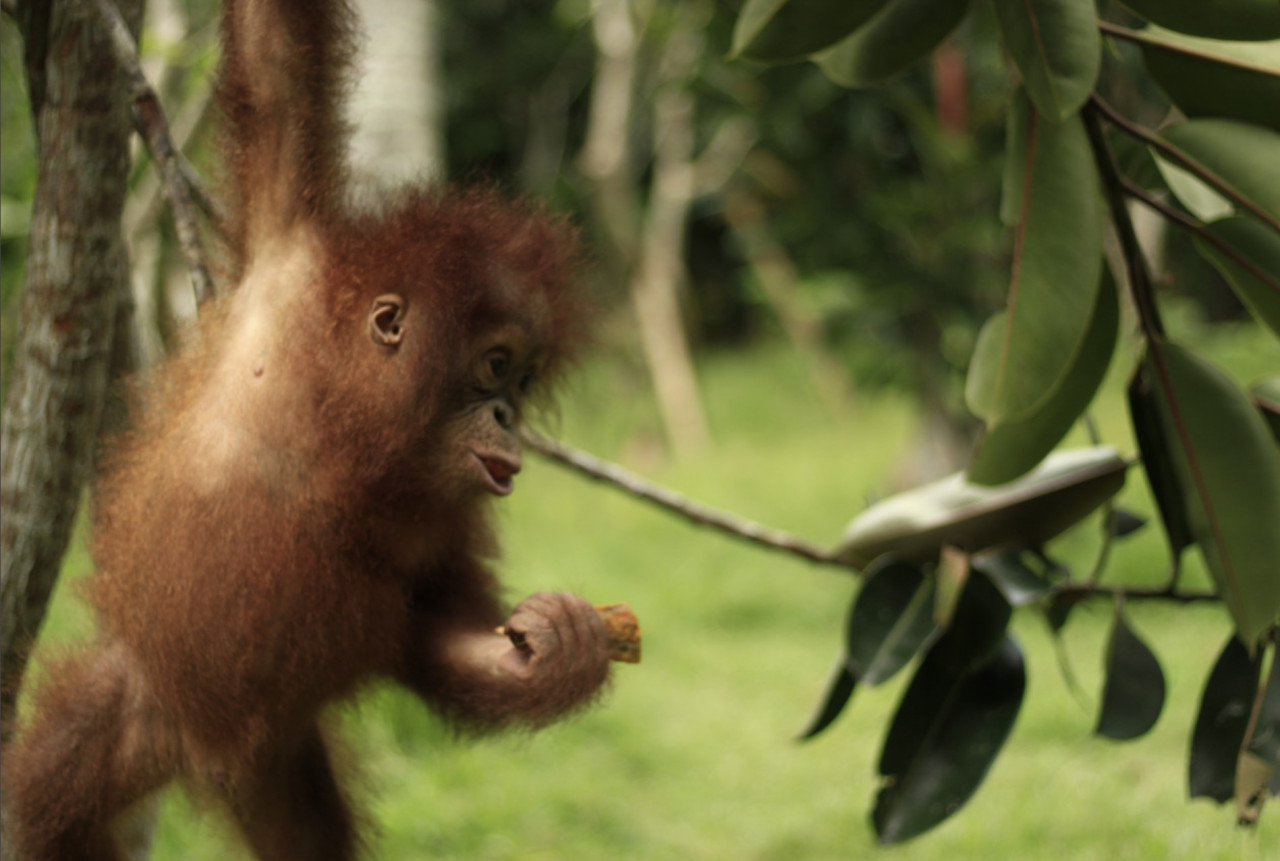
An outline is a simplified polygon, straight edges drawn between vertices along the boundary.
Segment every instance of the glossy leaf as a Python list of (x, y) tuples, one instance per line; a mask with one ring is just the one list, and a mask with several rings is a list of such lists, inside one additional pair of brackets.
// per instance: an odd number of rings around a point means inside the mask
[(1155, 501), (1171, 552), (1176, 562), (1184, 549), (1194, 541), (1187, 511), (1185, 494), (1174, 466), (1173, 442), (1160, 419), (1158, 402), (1149, 370), (1140, 366), (1130, 384), (1127, 394), (1131, 422), (1142, 459), (1143, 471)]
[(1245, 646), (1238, 638), (1232, 637), (1219, 656), (1204, 688), (1192, 738), (1189, 766), (1189, 785), (1191, 798), (1207, 797), (1224, 803), (1234, 796), (1237, 759), (1241, 749), (1258, 683), (1260, 656), (1251, 657)]
[(1025, 669), (1021, 653), (1013, 639), (1005, 636), (995, 653), (973, 671), (956, 675), (941, 661), (937, 660), (938, 646), (931, 650), (908, 688), (893, 719), (880, 764), (880, 774), (885, 778), (873, 808), (872, 821), (882, 844), (899, 843), (922, 834), (955, 813), (977, 790), (1014, 725), (1025, 691)]
[(1119, 311), (1116, 288), (1109, 269), (1104, 266), (1100, 285), (1084, 338), (1068, 364), (1065, 377), (1049, 399), (1024, 418), (995, 423), (987, 428), (974, 453), (968, 471), (969, 480), (979, 484), (1000, 484), (1013, 480), (1031, 469), (1061, 441), (1092, 400), (1104, 378), (1114, 351), (1118, 329)]
[(842, 712), (856, 690), (857, 678), (849, 668), (847, 661), (842, 656), (834, 670), (823, 697), (816, 712), (806, 727), (796, 739), (800, 741), (811, 739), (829, 727)]
[(1280, 577), (1275, 576), (1280, 549), (1280, 454), (1265, 424), (1247, 397), (1220, 371), (1175, 344), (1152, 344), (1145, 361), (1155, 386), (1161, 422), (1173, 453), (1173, 463), (1179, 486), (1184, 490), (1191, 529), (1223, 600), (1231, 612), (1242, 640), (1251, 645), (1280, 615)]
[(1232, 287), (1241, 301), (1258, 321), (1280, 336), (1280, 235), (1254, 219), (1240, 216), (1215, 222), (1206, 228), (1253, 265), (1248, 267), (1205, 240), (1197, 237), (1195, 243), (1199, 253), (1217, 269)]
[(1153, 158), (1164, 183), (1182, 205), (1194, 216), (1201, 221), (1206, 223), (1230, 216), (1236, 211), (1232, 202), (1187, 170), (1164, 158), (1152, 150)]
[(1013, 482), (993, 488), (972, 484), (959, 473), (882, 501), (864, 511), (847, 526), (837, 552), (839, 558), (861, 568), (881, 554), (892, 554), (912, 561), (936, 562), (944, 544), (951, 544), (974, 554), (993, 547), (1037, 548), (1096, 509), (1123, 487), (1127, 465), (1112, 448), (1102, 447), (1055, 451), (1030, 473)]
[(1015, 97), (1010, 122), (1025, 124), (1025, 149), (1009, 155), (1022, 161), (1018, 188), (1019, 214), (1015, 228), (1013, 268), (1006, 309), (982, 327), (967, 374), (965, 397), (971, 411), (990, 425), (1028, 417), (1052, 397), (1068, 376), (1071, 361), (1086, 337), (1100, 284), (1102, 228), (1097, 173), (1085, 133), (1078, 116), (1061, 123), (1050, 122), (1033, 111), (1022, 97)]
[(1218, 117), (1250, 123), (1280, 131), (1280, 111), (1275, 108), (1280, 102), (1280, 41), (1257, 43), (1220, 41), (1193, 37), (1155, 27), (1149, 27), (1142, 32), (1140, 43), (1146, 68), (1178, 107), (1189, 117)]
[(911, 66), (929, 53), (951, 33), (968, 12), (969, 0), (889, 0), (887, 5), (849, 37), (813, 58), (831, 80), (843, 86), (857, 88), (877, 85)]
[[(944, 698), (955, 683), (984, 663), (994, 654), (1004, 639), (1012, 608), (999, 592), (985, 576), (978, 574), (969, 578), (959, 600), (953, 624), (931, 645), (899, 705), (883, 747), (879, 766), (880, 774), (887, 776), (906, 771), (920, 740), (926, 736), (938, 706), (936, 698)], [(921, 679), (937, 681), (936, 686)]]
[(1129, 740), (1143, 735), (1153, 728), (1163, 708), (1166, 690), (1164, 675), (1156, 656), (1128, 625), (1123, 613), (1117, 609), (1107, 646), (1103, 695), (1095, 734), (1117, 740)]
[(846, 661), (856, 678), (865, 684), (877, 685), (889, 679), (913, 658), (935, 629), (932, 618), (934, 584), (918, 564), (891, 559), (871, 567), (850, 613), (846, 637)]
[(1262, 40), (1280, 37), (1280, 5), (1271, 0), (1172, 0), (1121, 0), (1124, 4), (1156, 24), (1184, 33), (1216, 39), (1231, 40)]
[(1021, 553), (1005, 551), (983, 554), (972, 559), (972, 566), (989, 578), (1011, 605), (1020, 606), (1033, 602), (1048, 595), (1052, 590), (1052, 584), (1031, 569), (1025, 562)]
[(913, 658), (935, 630), (931, 615), (933, 604), (933, 580), (926, 575), (919, 564), (883, 557), (865, 571), (863, 584), (851, 606), (846, 625), (845, 648), (817, 711), (799, 738), (803, 740), (813, 737), (828, 727), (841, 713), (860, 681), (874, 686), (892, 677)]
[(995, 8), (1005, 44), (1020, 72), (1027, 91), (1040, 113), (1055, 121), (1062, 121), (1073, 115), (1087, 99), (1097, 80), (1101, 59), (1101, 42), (1093, 5), (1072, 0), (995, 0)]
[(797, 60), (835, 44), (874, 16), (886, 5), (887, 0), (747, 0), (737, 18), (734, 29), (731, 54), (767, 62), (785, 62)]
[[(1280, 133), (1244, 123), (1219, 119), (1201, 119), (1188, 121), (1168, 128), (1161, 133), (1165, 139), (1191, 157), (1274, 218), (1280, 220), (1280, 172), (1275, 168), (1280, 152)], [(1280, 102), (1276, 102), (1277, 112), (1280, 112)]]

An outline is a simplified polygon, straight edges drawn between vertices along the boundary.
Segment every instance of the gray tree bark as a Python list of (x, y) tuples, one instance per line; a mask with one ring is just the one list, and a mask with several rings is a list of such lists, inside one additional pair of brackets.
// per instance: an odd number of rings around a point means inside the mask
[(348, 117), (353, 126), (350, 157), (355, 177), (379, 186), (393, 187), (408, 180), (427, 179), (443, 180), (447, 173), (441, 62), (439, 46), (439, 11), (435, 0), (360, 0), (358, 5), (366, 38), (362, 48), (355, 88), (348, 104)]
[[(108, 381), (118, 299), (127, 288), (128, 266), (120, 228), (129, 167), (130, 97), (127, 82), (116, 63), (110, 43), (93, 10), (80, 0), (29, 0), (17, 10), (24, 34), (39, 157), (25, 284), (13, 370), (0, 429), (0, 665), (4, 678), (1, 703), (7, 735), (29, 650), (40, 629), (91, 466)], [(142, 0), (116, 0), (135, 33), (141, 17)]]

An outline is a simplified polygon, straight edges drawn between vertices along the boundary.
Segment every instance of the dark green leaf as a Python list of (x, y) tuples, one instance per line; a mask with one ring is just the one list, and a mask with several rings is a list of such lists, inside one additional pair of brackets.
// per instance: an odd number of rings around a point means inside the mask
[(1014, 551), (1006, 551), (985, 554), (972, 558), (973, 567), (987, 576), (996, 586), (1012, 606), (1020, 606), (1033, 602), (1047, 595), (1052, 589), (1052, 584), (1036, 573), (1026, 564), (1021, 553)]
[(925, 575), (920, 564), (886, 558), (867, 569), (865, 582), (852, 608), (847, 628), (847, 664), (856, 678), (865, 684), (876, 685), (890, 678), (912, 659), (935, 629), (932, 619), (933, 580)]
[(1136, 738), (1148, 732), (1155, 724), (1163, 708), (1166, 689), (1164, 676), (1158, 660), (1148, 647), (1129, 627), (1122, 612), (1116, 611), (1107, 648), (1103, 696), (1095, 733), (1116, 740), (1126, 740)]
[(894, 717), (880, 762), (880, 773), (884, 778), (872, 815), (873, 824), (882, 844), (898, 843), (920, 835), (955, 813), (977, 790), (1011, 730), (1020, 708), (1026, 685), (1024, 662), (1016, 643), (1007, 635), (986, 661), (973, 670), (957, 674), (940, 653), (941, 640), (930, 651), (909, 686)]
[(1159, 409), (1148, 371), (1140, 365), (1128, 389), (1128, 401), (1131, 420), (1147, 480), (1156, 504), (1175, 561), (1179, 558), (1183, 550), (1193, 542), (1184, 493), (1173, 465), (1173, 444), (1159, 418)]
[(1156, 24), (1185, 33), (1208, 38), (1228, 40), (1265, 40), (1280, 37), (1280, 5), (1271, 0), (1183, 0), (1122, 0), (1123, 3)]
[(995, 7), (1005, 44), (1020, 72), (1025, 86), (1040, 113), (1053, 120), (1062, 121), (1074, 114), (1087, 98), (1097, 80), (1101, 59), (1101, 41), (1093, 5), (1072, 0), (995, 0)]
[(1102, 278), (1083, 340), (1068, 363), (1064, 378), (1049, 399), (1024, 418), (994, 423), (987, 428), (974, 453), (968, 471), (969, 480), (979, 484), (1000, 484), (1013, 480), (1031, 469), (1060, 442), (1092, 400), (1106, 373), (1115, 347), (1119, 316), (1117, 293), (1110, 270), (1103, 266)]
[(842, 656), (836, 667), (828, 684), (827, 689), (817, 711), (806, 727), (796, 739), (801, 741), (813, 738), (831, 725), (843, 710), (856, 689), (857, 679), (849, 669), (847, 660)]
[(994, 488), (971, 484), (960, 473), (877, 503), (853, 520), (847, 527), (838, 550), (839, 558), (861, 567), (882, 554), (893, 554), (908, 560), (935, 562), (947, 542), (974, 554), (992, 547), (1036, 548), (1095, 510), (1123, 486), (1126, 463), (1109, 447), (1055, 451), (1032, 472), (1014, 482)]
[(850, 36), (814, 59), (829, 78), (842, 86), (859, 88), (876, 85), (904, 70), (933, 50), (962, 20), (969, 8), (969, 0), (891, 0), (869, 21)]
[(1232, 119), (1280, 130), (1280, 112), (1275, 106), (1280, 103), (1280, 43), (1253, 43), (1229, 42), (1191, 37), (1154, 27), (1144, 30), (1141, 45), (1145, 64), (1150, 73), (1180, 109), (1189, 117), (1217, 117)]
[(863, 585), (851, 606), (846, 625), (845, 649), (817, 712), (799, 738), (803, 740), (819, 734), (837, 718), (851, 697), (859, 680), (873, 686), (890, 678), (912, 659), (935, 629), (931, 616), (933, 583), (919, 564), (882, 556), (865, 571)]
[(1280, 377), (1273, 377), (1254, 386), (1250, 392), (1251, 398), (1268, 424), (1274, 437), (1280, 442)]
[(969, 366), (965, 394), (970, 409), (989, 424), (1025, 419), (1053, 397), (1067, 377), (1072, 363), (1087, 335), (1100, 283), (1102, 224), (1097, 173), (1087, 138), (1078, 116), (1057, 124), (1035, 113), (1022, 97), (1016, 97), (1010, 122), (1026, 124), (1024, 152), (1009, 155), (1021, 160), (1018, 219), (1015, 229), (1013, 269), (1006, 307), (982, 328)]
[(1138, 531), (1146, 525), (1146, 519), (1137, 514), (1126, 509), (1115, 507), (1110, 512), (1108, 517), (1107, 528), (1111, 536), (1117, 538), (1125, 537)]
[(1247, 397), (1220, 371), (1177, 345), (1153, 342), (1144, 363), (1155, 383), (1161, 423), (1174, 453), (1173, 464), (1186, 500), (1190, 526), (1220, 594), (1232, 614), (1241, 638), (1250, 646), (1280, 615), (1280, 578), (1275, 575), (1280, 554), (1280, 453), (1264, 422)]
[(1152, 148), (1152, 157), (1164, 184), (1177, 200), (1192, 215), (1201, 222), (1206, 223), (1232, 215), (1235, 211), (1234, 204), (1220, 193), (1186, 169), (1160, 155)]
[(1207, 797), (1224, 803), (1234, 796), (1237, 759), (1241, 749), (1258, 683), (1260, 656), (1251, 657), (1244, 644), (1232, 636), (1221, 653), (1205, 685), (1192, 738), (1189, 767), (1189, 785), (1191, 798)]
[(1165, 139), (1210, 171), (1241, 195), (1252, 202), (1275, 219), (1280, 219), (1280, 172), (1274, 167), (1280, 148), (1280, 133), (1244, 123), (1220, 119), (1198, 119), (1172, 126), (1161, 133)]
[(798, 60), (836, 43), (873, 17), (886, 5), (887, 0), (747, 0), (735, 24), (731, 54), (768, 62), (785, 62)]
[(1219, 271), (1232, 287), (1242, 302), (1258, 321), (1280, 336), (1280, 235), (1261, 223), (1251, 218), (1238, 216), (1214, 222), (1206, 227), (1210, 232), (1227, 244), (1252, 265), (1248, 267), (1201, 238), (1196, 238), (1195, 244), (1199, 253)]

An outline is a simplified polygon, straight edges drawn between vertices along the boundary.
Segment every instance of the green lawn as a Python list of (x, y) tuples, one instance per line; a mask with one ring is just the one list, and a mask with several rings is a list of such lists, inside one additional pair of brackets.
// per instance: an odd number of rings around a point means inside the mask
[[(1222, 609), (1130, 606), (1130, 618), (1164, 662), (1170, 695), (1154, 732), (1124, 745), (1091, 737), (1110, 607), (1102, 601), (1078, 611), (1066, 631), (1066, 647), (1088, 703), (1078, 704), (1062, 678), (1047, 627), (1031, 610), (1016, 615), (1014, 629), (1028, 656), (1027, 698), (1010, 742), (984, 785), (958, 817), (904, 848), (876, 849), (868, 821), (880, 740), (904, 680), (858, 692), (845, 715), (827, 733), (804, 745), (791, 740), (809, 717), (837, 653), (843, 614), (856, 584), (845, 574), (763, 552), (696, 527), (546, 463), (533, 461), (502, 508), (506, 576), (514, 599), (534, 589), (570, 589), (599, 602), (629, 600), (644, 625), (644, 663), (618, 667), (611, 693), (598, 709), (539, 734), (459, 744), (413, 700), (393, 690), (373, 690), (345, 714), (370, 816), (377, 825), (371, 857), (391, 859), (800, 859), (1191, 859), (1280, 858), (1280, 810), (1268, 809), (1258, 832), (1237, 830), (1230, 809), (1186, 799), (1186, 752), (1200, 688), (1230, 626)], [(714, 505), (828, 543), (868, 500), (887, 491), (915, 426), (911, 405), (902, 398), (865, 396), (848, 417), (833, 420), (819, 405), (803, 373), (783, 349), (707, 360), (700, 371), (718, 444), (704, 455), (675, 465), (653, 457), (654, 418), (642, 377), (602, 364), (587, 369), (553, 427), (561, 436)], [(222, 859), (230, 854), (215, 815), (197, 816), (176, 792), (166, 799), (155, 859)], [(1155, 526), (1116, 548), (1109, 578), (1160, 581), (1169, 563)], [(1242, 330), (1214, 339), (1213, 351), (1245, 379), (1280, 366), (1275, 343)], [(1120, 391), (1113, 379), (1098, 409), (1104, 436), (1128, 452)], [(86, 618), (59, 593), (50, 628), (55, 639), (68, 639)], [(1068, 538), (1061, 552), (1078, 561), (1091, 558), (1093, 528)], [(1143, 480), (1135, 474), (1123, 494), (1130, 507), (1151, 510)], [(80, 551), (67, 564), (80, 575), (88, 564)]]

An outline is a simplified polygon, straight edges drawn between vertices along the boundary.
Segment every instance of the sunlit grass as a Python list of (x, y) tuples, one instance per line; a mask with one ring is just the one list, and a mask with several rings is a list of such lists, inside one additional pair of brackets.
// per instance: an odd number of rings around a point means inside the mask
[[(1231, 810), (1186, 799), (1186, 754), (1200, 689), (1230, 626), (1220, 607), (1129, 606), (1129, 619), (1165, 664), (1170, 698), (1153, 733), (1123, 745), (1091, 737), (1110, 605), (1095, 601), (1077, 611), (1065, 633), (1065, 646), (1086, 701), (1078, 704), (1059, 672), (1052, 638), (1035, 612), (1019, 612), (1013, 630), (1027, 654), (1029, 686), (1017, 727), (985, 784), (959, 816), (908, 846), (877, 850), (868, 821), (880, 741), (905, 679), (857, 693), (848, 710), (827, 733), (804, 745), (793, 741), (816, 703), (838, 649), (842, 620), (855, 585), (848, 575), (742, 545), (533, 458), (501, 517), (506, 553), (502, 568), (513, 599), (535, 589), (571, 589), (599, 602), (629, 600), (644, 625), (644, 663), (618, 668), (611, 692), (599, 709), (539, 734), (459, 744), (412, 698), (387, 688), (373, 691), (344, 712), (367, 811), (376, 826), (370, 857), (393, 859), (827, 859), (881, 856), (887, 859), (1280, 859), (1280, 812), (1267, 810), (1258, 833), (1237, 830)], [(784, 348), (708, 359), (700, 369), (716, 445), (703, 455), (672, 463), (655, 454), (653, 410), (641, 378), (606, 362), (586, 369), (555, 427), (559, 435), (707, 502), (827, 544), (870, 498), (887, 492), (915, 427), (911, 404), (902, 397), (863, 395), (849, 415), (834, 418), (820, 405), (804, 372)], [(197, 816), (176, 792), (166, 799), (155, 859), (217, 859), (230, 853), (215, 816)], [(1154, 524), (1116, 548), (1108, 579), (1161, 583), (1170, 563)], [(1280, 367), (1274, 343), (1246, 332), (1220, 340), (1215, 349), (1241, 377)], [(1118, 378), (1097, 406), (1102, 435), (1129, 453)], [(54, 639), (73, 637), (87, 618), (67, 601), (65, 584), (50, 619)], [(1087, 524), (1060, 549), (1076, 566), (1087, 565), (1096, 549), (1096, 524)], [(1145, 514), (1152, 509), (1143, 481), (1131, 479), (1122, 500)], [(84, 573), (88, 563), (81, 550), (69, 558), (68, 573)]]

